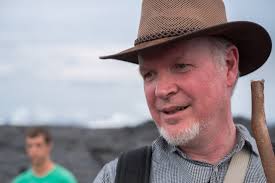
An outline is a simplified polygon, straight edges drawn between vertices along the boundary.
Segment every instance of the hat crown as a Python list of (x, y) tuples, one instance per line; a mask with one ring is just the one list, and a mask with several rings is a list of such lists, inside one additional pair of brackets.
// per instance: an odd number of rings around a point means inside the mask
[(141, 16), (138, 34), (138, 37), (135, 41), (135, 45), (145, 42), (163, 38), (190, 34), (190, 33), (216, 25), (226, 23), (227, 21), (226, 17), (224, 4), (222, 0), (143, 0)]

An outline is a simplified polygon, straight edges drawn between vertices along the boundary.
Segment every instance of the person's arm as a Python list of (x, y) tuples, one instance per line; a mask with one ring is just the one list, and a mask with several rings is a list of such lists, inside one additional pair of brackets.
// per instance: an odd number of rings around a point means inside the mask
[(106, 164), (100, 171), (94, 180), (93, 183), (115, 183), (116, 169), (117, 164), (118, 160), (119, 159), (116, 159)]

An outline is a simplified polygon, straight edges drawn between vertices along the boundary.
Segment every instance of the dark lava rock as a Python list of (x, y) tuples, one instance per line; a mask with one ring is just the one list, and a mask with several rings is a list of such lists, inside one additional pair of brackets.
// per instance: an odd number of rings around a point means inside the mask
[[(80, 183), (91, 183), (103, 165), (107, 162), (117, 157), (121, 153), (128, 150), (151, 144), (153, 140), (159, 136), (156, 127), (151, 120), (136, 127), (131, 128), (111, 129), (92, 129), (73, 127), (69, 127), (53, 126), (47, 127), (53, 135), (54, 145), (52, 156), (53, 160), (72, 171)], [(24, 135), (27, 127), (4, 126), (0, 126), (0, 183), (10, 183), (11, 179), (28, 168), (29, 164), (28, 160), (25, 154), (24, 145)], [(249, 127), (250, 123), (246, 118), (236, 117), (235, 121)], [(274, 128), (270, 128), (270, 135), (275, 142), (275, 132)]]
[[(51, 126), (47, 127), (53, 136), (54, 146), (52, 154), (52, 159), (63, 166), (72, 171), (80, 183), (85, 183), (92, 182), (98, 172), (106, 162), (116, 158), (121, 153), (125, 151), (146, 145), (150, 145), (152, 142), (158, 135), (157, 129), (152, 122), (148, 122), (134, 128), (108, 129), (92, 129), (72, 127)], [(27, 127), (4, 126), (0, 126), (0, 183), (9, 183), (17, 175), (29, 167), (29, 162), (26, 156), (24, 146), (24, 137)]]

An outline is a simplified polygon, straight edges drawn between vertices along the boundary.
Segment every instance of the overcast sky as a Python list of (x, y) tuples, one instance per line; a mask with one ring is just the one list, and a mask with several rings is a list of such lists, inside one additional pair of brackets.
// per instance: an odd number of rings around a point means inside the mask
[[(1, 84), (0, 91), (1, 100), (0, 105), (0, 123), (18, 124), (35, 123), (69, 123), (74, 124), (78, 123), (91, 127), (113, 127), (136, 124), (150, 118), (144, 97), (141, 79), (138, 74), (136, 65), (112, 60), (104, 61), (98, 60), (99, 56), (117, 52), (132, 46), (137, 34), (140, 13), (141, 1), (125, 0), (44, 0), (0, 0), (0, 80)], [(275, 88), (275, 80), (273, 75), (275, 66), (274, 50), (267, 63), (256, 72), (240, 79), (233, 97), (233, 114), (250, 117), (251, 104), (250, 100), (250, 79), (265, 79), (266, 114), (268, 122), (275, 121), (275, 113), (271, 111), (275, 106), (274, 94)], [(275, 4), (272, 0), (259, 1), (253, 0), (225, 0), (228, 21), (243, 20), (254, 21), (264, 26), (270, 34), (273, 40), (275, 40), (274, 8)]]

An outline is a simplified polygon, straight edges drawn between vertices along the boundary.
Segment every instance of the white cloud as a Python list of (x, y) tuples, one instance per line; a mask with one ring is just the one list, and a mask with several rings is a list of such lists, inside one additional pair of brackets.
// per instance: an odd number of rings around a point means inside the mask
[(31, 111), (26, 107), (22, 106), (20, 107), (19, 107), (12, 113), (11, 118), (11, 124), (21, 125), (25, 125), (32, 119), (31, 116)]
[(0, 124), (6, 124), (7, 122), (4, 118), (0, 116)]
[(36, 107), (34, 111), (33, 110), (33, 115), (31, 116), (33, 116), (32, 120), (42, 123), (45, 122), (55, 121), (56, 117), (56, 116), (53, 111), (51, 111), (48, 109), (41, 107)]
[(80, 81), (98, 81), (102, 82), (109, 81), (131, 81), (140, 79), (138, 73), (137, 65), (123, 62), (120, 61), (100, 60), (99, 56), (107, 54), (114, 50), (113, 47), (120, 48), (118, 45), (105, 48), (96, 48), (90, 45), (42, 45), (36, 47), (30, 45), (18, 46), (17, 51), (18, 65), (20, 65), (21, 69), (25, 69), (27, 73), (37, 79), (44, 80)]
[[(21, 98), (30, 97), (25, 106), (19, 106), (16, 110), (12, 107), (8, 110), (12, 112), (12, 120), (19, 124), (36, 120), (44, 121), (64, 118), (79, 121), (90, 121), (90, 126), (117, 126), (135, 124), (134, 120), (140, 120), (146, 117), (143, 114), (144, 102), (136, 107), (136, 115), (127, 114), (128, 107), (125, 103), (117, 105), (119, 109), (115, 108), (118, 112), (109, 110), (110, 117), (100, 118), (91, 112), (83, 110), (83, 102), (76, 103), (74, 113), (63, 112), (69, 103), (65, 96), (74, 95), (80, 95), (84, 93), (82, 88), (75, 85), (71, 88), (63, 87), (56, 87), (58, 92), (50, 87), (72, 81), (97, 82), (119, 82), (128, 85), (120, 90), (116, 87), (116, 93), (126, 92), (122, 98), (133, 98), (129, 93), (129, 88), (141, 85), (136, 65), (110, 60), (99, 60), (98, 56), (112, 54), (131, 47), (137, 31), (141, 4), (138, 0), (134, 2), (127, 0), (118, 1), (96, 0), (82, 0), (78, 1), (64, 0), (57, 1), (53, 0), (45, 1), (30, 0), (26, 1), (16, 0), (11, 0), (1, 3), (0, 29), (1, 51), (0, 77), (13, 76), (6, 83), (2, 83), (2, 90), (6, 87), (6, 91), (14, 91), (15, 86), (27, 86), (28, 90), (16, 97), (12, 95), (5, 95), (7, 106), (4, 102), (0, 108), (6, 113), (8, 106), (13, 106), (26, 100)], [(273, 71), (274, 65), (273, 58), (263, 66), (258, 73), (241, 80), (233, 98), (233, 113), (250, 116), (250, 78), (256, 78), (260, 77), (266, 79), (266, 104), (267, 118), (274, 116), (273, 108), (274, 104), (272, 100), (275, 89)], [(273, 13), (274, 1), (268, 0), (264, 2), (253, 0), (225, 0), (229, 20), (255, 20), (266, 26), (274, 33)], [(48, 105), (54, 106), (51, 94), (60, 100), (60, 108), (43, 108), (45, 100), (41, 100), (41, 96), (52, 99), (48, 101)], [(140, 96), (133, 99), (132, 105), (139, 105)], [(97, 95), (99, 101), (106, 102), (107, 98)], [(38, 86), (33, 83), (39, 83), (42, 88), (36, 95)], [(31, 102), (43, 105), (38, 107), (32, 107)], [(108, 102), (116, 101), (108, 98)], [(87, 108), (94, 107), (87, 104)], [(105, 108), (99, 105), (99, 109)], [(37, 96), (34, 100), (32, 96)], [(81, 97), (76, 100), (81, 101)]]
[(274, 101), (272, 100), (275, 89), (273, 84), (272, 83), (273, 79), (267, 77), (266, 78), (264, 74), (258, 74), (262, 72), (255, 71), (257, 72), (239, 79), (235, 92), (232, 98), (232, 111), (234, 115), (238, 115), (248, 117), (246, 118), (251, 118), (251, 113), (252, 107), (251, 100), (252, 102), (251, 95), (251, 88), (250, 84), (252, 80), (259, 80), (266, 79), (264, 92), (265, 100), (264, 102), (265, 108), (266, 119), (268, 123), (273, 124), (275, 119), (273, 110), (274, 106)]
[(0, 64), (0, 78), (2, 76), (6, 76), (12, 74), (15, 70), (16, 69), (14, 65), (10, 64)]
[[(64, 114), (57, 114), (57, 112), (51, 111), (45, 108), (40, 107), (33, 109), (22, 106), (16, 109), (11, 115), (10, 119), (9, 124), (14, 125), (21, 125), (25, 126), (34, 125), (71, 125), (82, 126), (92, 128), (119, 128), (127, 126), (135, 126), (143, 122), (149, 118), (145, 114), (144, 116), (134, 115), (129, 113), (121, 112), (116, 112), (106, 117), (100, 117), (96, 120), (93, 116), (87, 109), (80, 109), (76, 111), (70, 113)], [(0, 124), (6, 123), (5, 119), (0, 117)]]
[[(135, 126), (141, 123), (142, 121), (142, 119), (138, 119), (133, 116), (131, 116), (128, 114), (116, 112), (110, 117), (105, 119), (101, 119), (90, 121), (87, 125), (88, 127), (93, 128), (119, 128), (127, 126)], [(143, 120), (145, 120), (144, 118)]]
[(53, 112), (42, 107), (36, 107), (35, 109), (24, 106), (21, 106), (17, 108), (12, 112), (10, 118), (10, 123), (14, 125), (39, 125), (44, 124), (48, 122), (54, 122), (56, 118), (56, 116)]

